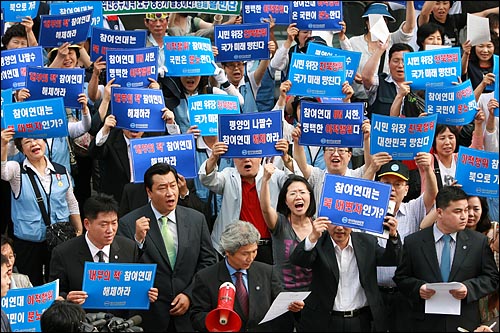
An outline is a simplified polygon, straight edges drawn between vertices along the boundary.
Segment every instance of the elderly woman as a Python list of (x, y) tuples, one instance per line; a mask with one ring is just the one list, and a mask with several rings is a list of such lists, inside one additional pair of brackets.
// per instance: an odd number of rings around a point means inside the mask
[[(14, 228), (14, 244), (17, 254), (17, 266), (20, 271), (28, 275), (34, 286), (44, 284), (44, 273), (48, 277), (50, 254), (46, 242), (46, 225), (36, 199), (33, 185), (38, 186), (51, 223), (64, 222), (72, 223), (77, 235), (82, 233), (82, 227), (78, 203), (74, 195), (70, 175), (64, 167), (56, 163), (51, 163), (45, 153), (46, 145), (44, 139), (16, 138), (14, 142), (19, 151), (25, 155), (23, 162), (7, 161), (8, 142), (13, 138), (15, 133), (13, 129), (8, 128), (1, 131), (1, 179), (9, 182), (12, 190), (12, 217)], [(34, 174), (35, 184), (31, 184), (29, 173)]]

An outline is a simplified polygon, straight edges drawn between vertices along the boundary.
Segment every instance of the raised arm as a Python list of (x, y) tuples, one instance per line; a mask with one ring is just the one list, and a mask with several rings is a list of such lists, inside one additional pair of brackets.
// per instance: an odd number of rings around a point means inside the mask
[(408, 34), (412, 33), (415, 29), (415, 16), (416, 14), (414, 5), (414, 1), (406, 1), (406, 11), (405, 22), (402, 27), (402, 31), (407, 34)]
[(430, 212), (434, 205), (436, 196), (438, 191), (438, 187), (435, 173), (433, 172), (432, 165), (433, 161), (431, 153), (419, 152), (414, 159), (421, 173), (423, 173), (425, 178), (425, 187), (423, 195), (423, 199), (426, 209), (426, 213)]
[(305, 154), (304, 147), (299, 144), (299, 140), (301, 133), (301, 125), (297, 124), (296, 128), (292, 131), (293, 145), (293, 155), (296, 162), (303, 175), (308, 180), (312, 171), (312, 166), (307, 164), (306, 156)]
[(369, 58), (364, 67), (361, 74), (364, 87), (367, 92), (373, 86), (375, 82), (375, 78), (379, 65), (382, 55), (387, 49), (389, 45), (389, 38), (385, 43), (379, 42), (377, 43), (377, 47), (373, 55)]
[(261, 190), (259, 199), (261, 208), (265, 222), (267, 226), (271, 231), (274, 230), (278, 219), (278, 215), (276, 211), (271, 204), (269, 186), (269, 182), (272, 176), (276, 169), (273, 163), (268, 163), (264, 165), (264, 174), (262, 180)]
[(431, 13), (436, 1), (425, 1), (418, 18), (418, 27), (419, 27), (429, 22)]

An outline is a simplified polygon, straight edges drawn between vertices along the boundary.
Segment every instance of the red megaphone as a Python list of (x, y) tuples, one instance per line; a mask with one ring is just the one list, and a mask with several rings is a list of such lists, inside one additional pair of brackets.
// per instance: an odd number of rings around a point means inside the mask
[(242, 323), (240, 317), (234, 310), (233, 312), (235, 297), (235, 286), (230, 282), (225, 282), (219, 287), (218, 302), (217, 308), (211, 311), (206, 317), (205, 324), (209, 332), (236, 332), (240, 330)]

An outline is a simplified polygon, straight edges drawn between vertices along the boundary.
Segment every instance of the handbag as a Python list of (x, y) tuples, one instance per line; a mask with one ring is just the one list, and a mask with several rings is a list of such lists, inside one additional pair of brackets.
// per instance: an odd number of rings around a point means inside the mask
[[(44, 222), (46, 225), (46, 240), (49, 251), (51, 252), (54, 247), (76, 236), (76, 232), (70, 222), (59, 222), (51, 224), (49, 216), (46, 208), (43, 201), (40, 190), (37, 184), (36, 184), (34, 171), (30, 168), (25, 168), (28, 175), (34, 190), (36, 196), (36, 200), (39, 206)], [(49, 209), (50, 211), (50, 204), (48, 201)]]

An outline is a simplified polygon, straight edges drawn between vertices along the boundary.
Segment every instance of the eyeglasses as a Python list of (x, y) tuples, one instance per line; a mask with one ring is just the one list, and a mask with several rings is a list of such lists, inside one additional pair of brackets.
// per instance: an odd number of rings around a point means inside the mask
[(345, 155), (349, 150), (345, 148), (334, 148), (328, 147), (330, 148), (325, 148), (324, 151), (327, 154), (334, 154), (336, 152), (341, 156)]
[(407, 183), (402, 181), (400, 182), (391, 183), (389, 182), (384, 182), (382, 183), (390, 185), (396, 189), (399, 189), (407, 185)]
[(224, 66), (232, 70), (233, 70), (237, 67), (239, 68), (243, 68), (245, 65), (245, 63), (242, 62), (238, 63), (229, 63)]

